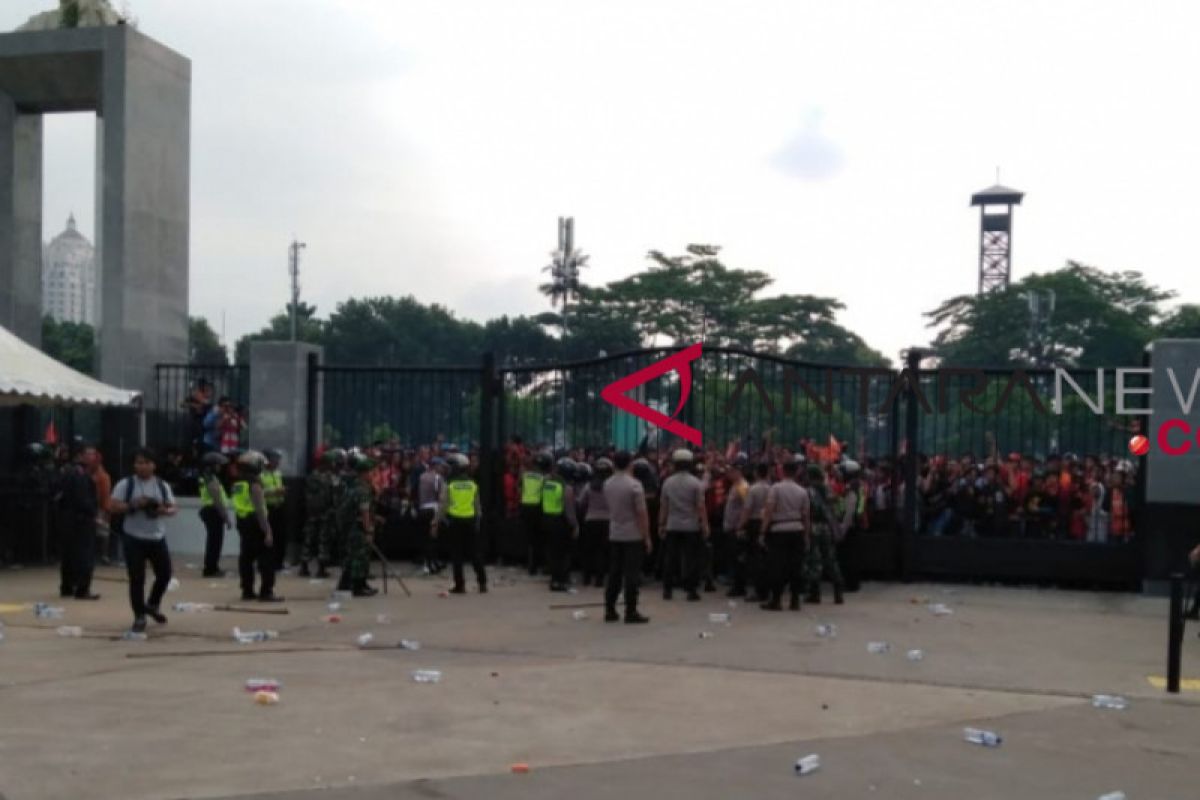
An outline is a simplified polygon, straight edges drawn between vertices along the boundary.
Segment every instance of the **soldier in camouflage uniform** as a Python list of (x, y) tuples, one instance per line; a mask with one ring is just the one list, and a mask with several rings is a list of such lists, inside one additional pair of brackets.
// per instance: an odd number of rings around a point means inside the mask
[(306, 480), (306, 514), (302, 557), (299, 575), (305, 577), (310, 575), (309, 561), (316, 560), (318, 564), (317, 577), (322, 578), (329, 576), (327, 568), (332, 561), (332, 543), (334, 532), (334, 472), (344, 459), (344, 453), (335, 447), (324, 453), (316, 469), (309, 474)]
[(341, 457), (331, 469), (331, 499), (327, 525), (330, 564), (340, 564), (344, 562), (348, 532), (352, 519), (352, 513), (348, 516), (345, 510), (345, 500), (347, 493), (356, 481), (356, 476), (349, 463), (356, 457), (345, 451), (339, 451)]
[(368, 597), (378, 592), (367, 583), (370, 564), (369, 542), (373, 541), (375, 522), (373, 514), (374, 493), (367, 474), (375, 467), (374, 461), (362, 454), (352, 459), (351, 465), (356, 477), (352, 484), (348, 486), (343, 496), (340, 517), (347, 524), (346, 549), (339, 589), (352, 591), (355, 597)]
[(819, 604), (821, 600), (821, 579), (826, 575), (833, 583), (835, 604), (843, 604), (843, 579), (837, 557), (835, 541), (840, 520), (836, 515), (832, 500), (828, 494), (824, 473), (820, 466), (812, 465), (809, 469), (809, 490), (811, 500), (813, 529), (805, 562), (805, 576), (809, 589), (806, 602)]

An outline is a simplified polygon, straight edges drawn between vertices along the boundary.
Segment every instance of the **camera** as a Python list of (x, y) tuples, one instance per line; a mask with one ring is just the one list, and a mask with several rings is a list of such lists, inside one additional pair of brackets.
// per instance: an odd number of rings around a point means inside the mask
[(161, 504), (158, 500), (147, 499), (142, 509), (142, 510), (148, 518), (153, 519), (159, 515)]

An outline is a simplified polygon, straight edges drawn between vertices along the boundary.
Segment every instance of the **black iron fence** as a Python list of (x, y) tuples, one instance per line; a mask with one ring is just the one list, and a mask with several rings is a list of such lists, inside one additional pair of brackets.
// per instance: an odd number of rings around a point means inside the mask
[[(204, 425), (206, 412), (222, 398), (229, 398), (233, 412), (248, 424), (250, 411), (250, 374), (248, 365), (211, 365), (161, 364), (156, 366), (156, 394), (153, 403), (147, 407), (147, 441), (157, 449), (177, 448), (187, 454), (199, 453), (206, 430)], [(239, 440), (244, 444), (246, 436), (244, 427)], [(219, 436), (218, 431), (212, 431), (210, 435)]]

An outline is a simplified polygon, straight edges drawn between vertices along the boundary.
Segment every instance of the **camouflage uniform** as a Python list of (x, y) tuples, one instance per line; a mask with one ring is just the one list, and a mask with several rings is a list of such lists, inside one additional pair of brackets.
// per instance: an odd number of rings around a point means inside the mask
[(820, 602), (820, 582), (825, 575), (834, 584), (835, 598), (840, 598), (843, 584), (843, 578), (837, 556), (831, 519), (838, 519), (834, 504), (828, 497), (824, 484), (822, 484), (809, 489), (812, 500), (812, 516), (813, 528), (804, 566), (804, 576), (809, 588), (809, 596), (806, 602)]
[(334, 476), (327, 471), (314, 471), (306, 478), (306, 514), (303, 559), (305, 563), (315, 558), (322, 567), (331, 563), (335, 520), (333, 512)]
[(330, 563), (341, 563), (344, 558), (349, 527), (352, 521), (345, 513), (345, 501), (356, 480), (353, 475), (331, 473), (330, 507), (325, 528), (329, 544)]
[(370, 510), (373, 502), (373, 494), (371, 488), (362, 480), (356, 480), (346, 489), (342, 502), (342, 517), (349, 522), (346, 532), (346, 551), (343, 569), (342, 583), (349, 583), (350, 588), (356, 588), (362, 585), (368, 577), (370, 564), (369, 550), (367, 542), (367, 533), (362, 523), (362, 512)]

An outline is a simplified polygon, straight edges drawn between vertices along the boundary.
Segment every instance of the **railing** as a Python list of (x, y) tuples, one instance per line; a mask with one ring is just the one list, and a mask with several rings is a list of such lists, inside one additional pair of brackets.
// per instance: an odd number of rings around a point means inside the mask
[[(157, 449), (176, 448), (190, 456), (199, 453), (204, 433), (202, 411), (223, 397), (228, 397), (236, 409), (240, 408), (243, 415), (248, 421), (250, 393), (249, 370), (248, 365), (207, 365), (161, 364), (156, 366), (156, 394), (153, 403), (147, 409), (147, 442)], [(207, 385), (207, 407), (197, 393)], [(241, 443), (245, 443), (244, 432)]]

